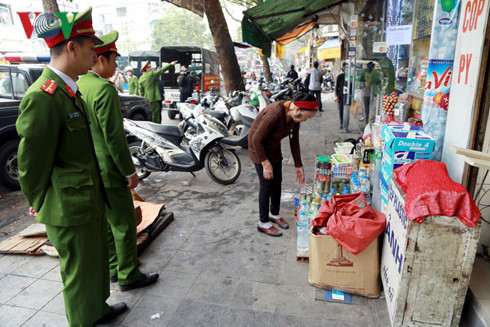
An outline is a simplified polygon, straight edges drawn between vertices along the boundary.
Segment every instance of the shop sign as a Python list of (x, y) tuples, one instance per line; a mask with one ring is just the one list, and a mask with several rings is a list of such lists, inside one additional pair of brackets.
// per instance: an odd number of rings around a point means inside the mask
[(334, 48), (319, 49), (318, 52), (318, 59), (327, 59), (340, 58), (341, 56), (341, 52), (340, 47), (336, 47)]
[(373, 53), (386, 53), (387, 51), (387, 47), (386, 42), (374, 42), (373, 45)]
[(388, 203), (386, 215), (386, 227), (382, 249), (381, 270), (381, 277), (387, 302), (388, 312), (392, 323), (394, 321), (398, 296), (400, 291), (400, 287), (402, 272), (402, 268), (405, 257), (407, 245), (408, 225), (408, 218), (405, 211), (405, 200), (393, 181), (390, 181), (388, 197)]
[(453, 77), (451, 83), (451, 92), (453, 96), (449, 99), (448, 112), (444, 142), (442, 160), (446, 163), (450, 177), (457, 182), (463, 183), (465, 171), (465, 164), (462, 156), (456, 155), (447, 148), (451, 145), (467, 148), (472, 144), (472, 131), (476, 109), (478, 105), (477, 98), (480, 89), (479, 84), (482, 72), (482, 64), (486, 59), (482, 57), (485, 41), (485, 32), (489, 22), (490, 0), (462, 0), (459, 18), (460, 22), (458, 27), (456, 49), (454, 53), (454, 60)]
[(357, 15), (352, 15), (351, 17), (350, 24), (351, 30), (353, 29), (357, 29), (358, 20)]
[(412, 38), (412, 25), (410, 24), (411, 25), (391, 26), (387, 27), (386, 38), (386, 44), (389, 46), (398, 45), (402, 45), (411, 44)]

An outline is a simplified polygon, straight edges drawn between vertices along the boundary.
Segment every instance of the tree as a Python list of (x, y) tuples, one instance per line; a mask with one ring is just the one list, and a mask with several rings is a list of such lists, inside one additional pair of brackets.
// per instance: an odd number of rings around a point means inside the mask
[(43, 6), (44, 12), (52, 13), (60, 11), (56, 0), (43, 0)]
[(223, 77), (225, 81), (226, 89), (227, 93), (233, 90), (244, 90), (243, 80), (242, 79), (240, 69), (234, 48), (233, 42), (231, 38), (221, 5), (219, 0), (205, 0), (205, 12), (212, 35), (221, 66)]
[(166, 13), (162, 18), (155, 22), (154, 28), (152, 32), (152, 49), (158, 49), (165, 45), (193, 45), (208, 48), (213, 48), (213, 39), (206, 25), (198, 15), (191, 13), (187, 10), (176, 8), (169, 8)]
[[(272, 81), (272, 74), (271, 74), (269, 62), (267, 57), (263, 55), (260, 55), (261, 60), (265, 79), (268, 83)], [(255, 6), (263, 2), (263, 0), (227, 0), (231, 3), (242, 6), (248, 8), (254, 7)], [(240, 22), (241, 20), (234, 18), (232, 14), (227, 10), (226, 6), (225, 5), (225, 9), (232, 19), (233, 19)]]

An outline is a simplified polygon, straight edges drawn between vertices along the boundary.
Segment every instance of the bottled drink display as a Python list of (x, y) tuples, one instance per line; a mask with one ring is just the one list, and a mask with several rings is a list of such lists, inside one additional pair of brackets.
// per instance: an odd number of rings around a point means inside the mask
[(326, 200), (329, 201), (330, 201), (335, 194), (335, 189), (333, 188), (332, 187), (330, 191), (327, 195)]
[(300, 252), (307, 252), (309, 249), (309, 221), (305, 211), (301, 211), (298, 217), (297, 224), (297, 251)]
[(360, 192), (364, 193), (364, 195), (368, 203), (371, 204), (371, 196), (370, 192), (371, 188), (370, 183), (368, 178), (364, 175), (362, 179), (361, 180), (360, 188)]

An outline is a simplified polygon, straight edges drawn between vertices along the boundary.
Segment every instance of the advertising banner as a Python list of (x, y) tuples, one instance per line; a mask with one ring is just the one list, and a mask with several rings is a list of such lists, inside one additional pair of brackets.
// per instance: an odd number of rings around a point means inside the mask
[(433, 160), (441, 160), (447, 114), (447, 110), (449, 99), (449, 92), (457, 33), (460, 4), (459, 0), (448, 1), (446, 0), (436, 0), (434, 7), (434, 14), (433, 18), (429, 57), (429, 63), (426, 80), (422, 113), (422, 118), (424, 129), (435, 141), (435, 147), (433, 155)]

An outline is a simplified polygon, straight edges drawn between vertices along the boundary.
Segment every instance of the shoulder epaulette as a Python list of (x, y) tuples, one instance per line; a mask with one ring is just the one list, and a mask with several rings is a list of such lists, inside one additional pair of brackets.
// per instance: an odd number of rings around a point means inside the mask
[(49, 80), (44, 84), (42, 85), (40, 89), (51, 95), (54, 93), (57, 88), (58, 84), (53, 80)]

